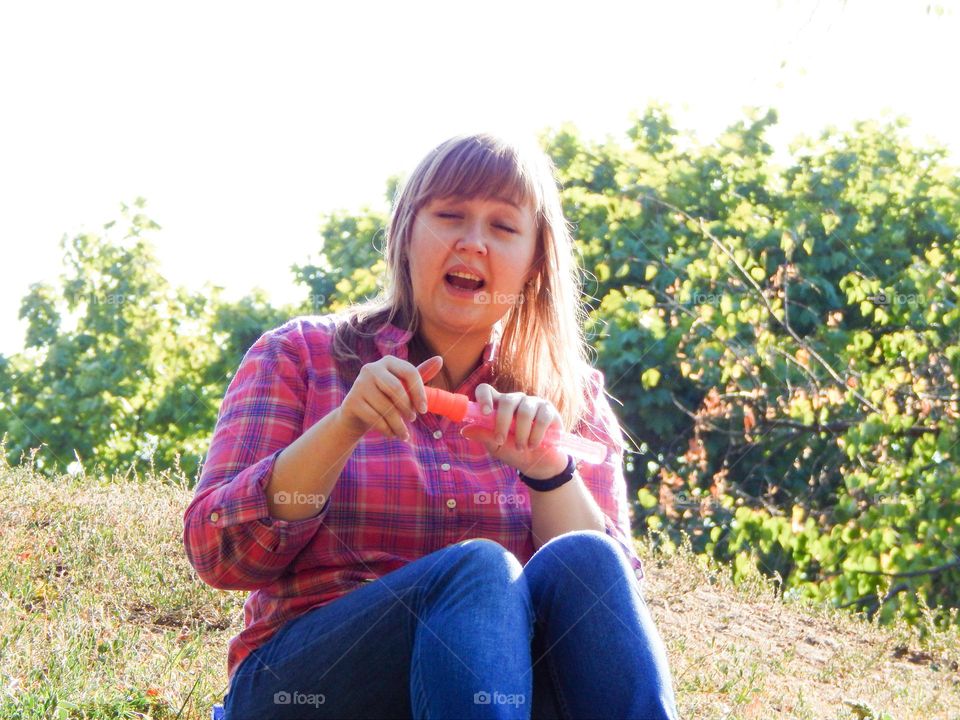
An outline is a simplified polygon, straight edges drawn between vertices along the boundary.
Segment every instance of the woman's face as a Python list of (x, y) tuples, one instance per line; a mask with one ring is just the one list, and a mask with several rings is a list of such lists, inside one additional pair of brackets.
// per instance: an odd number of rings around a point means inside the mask
[[(470, 334), (488, 336), (490, 330), (512, 305), (522, 301), (523, 286), (531, 276), (536, 246), (536, 230), (533, 210), (529, 205), (518, 207), (508, 200), (490, 199), (465, 199), (450, 197), (433, 200), (420, 209), (415, 219), (409, 250), (409, 262), (414, 298), (421, 315), (421, 326), (426, 338), (434, 342), (455, 339)], [(455, 278), (450, 274), (458, 271), (479, 278), (480, 282)]]

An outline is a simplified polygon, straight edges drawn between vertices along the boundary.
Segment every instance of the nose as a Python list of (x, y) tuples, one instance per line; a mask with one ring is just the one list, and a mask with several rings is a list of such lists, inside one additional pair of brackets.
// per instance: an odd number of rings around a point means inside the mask
[(455, 244), (455, 250), (480, 254), (485, 255), (487, 251), (487, 241), (483, 231), (483, 227), (481, 223), (471, 223), (465, 229)]

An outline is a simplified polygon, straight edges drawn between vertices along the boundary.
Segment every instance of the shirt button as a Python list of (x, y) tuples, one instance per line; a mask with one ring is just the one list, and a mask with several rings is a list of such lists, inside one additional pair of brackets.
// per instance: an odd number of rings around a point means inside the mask
[(433, 432), (433, 437), (436, 439), (440, 439), (442, 436), (442, 431), (438, 430), (437, 430)]
[(219, 513), (215, 512), (213, 512), (209, 517), (210, 521), (216, 523), (219, 519)]
[(445, 462), (440, 465), (442, 470), (447, 471), (450, 469), (450, 464)]
[(452, 498), (449, 498), (446, 503), (448, 508), (453, 509), (456, 507), (456, 500)]

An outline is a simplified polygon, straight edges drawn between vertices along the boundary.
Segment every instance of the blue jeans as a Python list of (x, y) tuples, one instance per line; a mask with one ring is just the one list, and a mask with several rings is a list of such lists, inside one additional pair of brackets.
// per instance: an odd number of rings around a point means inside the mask
[(576, 531), (557, 536), (542, 546), (524, 566), (498, 542), (476, 538), (442, 548), (290, 621), (239, 665), (224, 701), (227, 720), (260, 720), (268, 718), (611, 718), (674, 719), (678, 718), (665, 650), (630, 565), (614, 540), (599, 531)]

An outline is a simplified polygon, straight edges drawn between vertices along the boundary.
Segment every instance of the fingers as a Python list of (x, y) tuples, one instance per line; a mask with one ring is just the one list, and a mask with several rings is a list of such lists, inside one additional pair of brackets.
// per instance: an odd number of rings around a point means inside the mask
[(443, 365), (443, 360), (441, 355), (430, 358), (417, 366), (415, 373), (416, 377), (414, 381), (408, 384), (408, 391), (411, 392), (418, 410), (422, 413), (428, 412), (427, 401), (424, 385), (439, 373)]
[(379, 407), (373, 405), (368, 399), (363, 399), (360, 411), (365, 420), (369, 423), (370, 427), (374, 428), (386, 436), (408, 441), (410, 437), (409, 433), (396, 407), (390, 403), (385, 403), (385, 406)]
[[(349, 414), (357, 418), (368, 428), (375, 428), (385, 436), (409, 440), (410, 435), (404, 421), (415, 421), (417, 417), (412, 398), (407, 388), (408, 384), (420, 392), (419, 401), (425, 404), (425, 394), (418, 370), (409, 363), (393, 356), (386, 356), (380, 360), (363, 366), (343, 405)], [(442, 360), (432, 360), (427, 372), (436, 372), (430, 367), (442, 365)]]
[[(377, 387), (391, 402), (398, 412), (411, 421), (416, 420), (416, 413), (412, 405), (411, 399), (406, 389), (397, 376), (386, 372), (374, 372), (374, 381)], [(376, 407), (380, 407), (380, 403), (371, 403)]]
[(538, 448), (551, 425), (559, 423), (560, 419), (559, 413), (550, 402), (537, 397), (520, 392), (512, 393), (500, 393), (487, 384), (483, 383), (477, 386), (475, 393), (476, 401), (483, 407), (489, 404), (493, 406), (496, 414), (492, 434), (494, 444), (503, 445), (512, 433), (514, 446), (521, 451)]
[(442, 356), (435, 356), (415, 367), (408, 362), (394, 356), (385, 356), (380, 360), (367, 366), (374, 385), (379, 393), (365, 396), (367, 409), (371, 416), (371, 425), (387, 436), (410, 440), (410, 435), (404, 421), (414, 422), (417, 417), (417, 411), (427, 412), (427, 402), (424, 384), (435, 376), (442, 369), (443, 361)]
[(496, 407), (495, 442), (499, 445), (504, 444), (509, 434), (511, 424), (515, 412), (521, 401), (525, 396), (523, 393), (511, 393), (507, 394), (499, 394)]
[(559, 414), (549, 402), (541, 402), (534, 418), (533, 426), (528, 441), (528, 447), (532, 449), (539, 448), (547, 431), (555, 424), (562, 428)]
[(518, 450), (528, 449), (528, 442), (531, 432), (534, 420), (540, 406), (540, 402), (537, 397), (524, 395), (520, 401), (516, 410), (516, 424), (514, 433), (515, 443)]
[(499, 394), (492, 386), (486, 383), (479, 383), (475, 390), (475, 396), (476, 402), (480, 404), (484, 414), (487, 415), (493, 412), (495, 400)]
[(425, 361), (416, 367), (423, 383), (428, 382), (439, 373), (443, 365), (443, 360), (442, 356), (437, 355)]
[[(435, 376), (443, 366), (442, 356), (435, 356), (415, 367), (408, 362), (392, 356), (387, 356), (383, 359), (389, 372), (398, 377), (406, 401), (405, 406), (412, 411), (427, 412), (427, 402), (424, 384)], [(410, 419), (415, 420), (415, 415)]]

